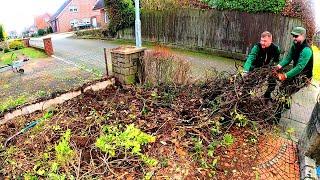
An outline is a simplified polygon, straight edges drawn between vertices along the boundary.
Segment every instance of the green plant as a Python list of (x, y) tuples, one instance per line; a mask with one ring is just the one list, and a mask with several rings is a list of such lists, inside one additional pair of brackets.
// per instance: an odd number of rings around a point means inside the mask
[(70, 139), (71, 135), (71, 131), (69, 128), (64, 134), (62, 138), (61, 137), (59, 144), (55, 146), (56, 158), (59, 163), (64, 164), (68, 162), (73, 159), (74, 152), (71, 148), (69, 144)]
[(9, 43), (9, 48), (12, 49), (16, 50), (23, 49), (25, 47), (22, 41), (20, 40), (15, 40), (10, 42)]
[(48, 34), (53, 33), (53, 29), (50, 25), (50, 27), (47, 27), (46, 32)]
[(292, 139), (293, 136), (295, 132), (295, 128), (289, 127), (291, 128), (287, 128), (285, 134), (287, 135), (288, 139)]
[(199, 139), (193, 139), (194, 141), (194, 147), (193, 148), (196, 154), (200, 154), (203, 150), (203, 145), (201, 140)]
[(42, 36), (46, 34), (46, 31), (43, 29), (39, 29), (37, 32), (38, 36)]
[(235, 10), (252, 13), (264, 12), (279, 13), (284, 9), (286, 2), (286, 0), (271, 0), (267, 1), (253, 0), (227, 0), (229, 1), (221, 0), (202, 0), (210, 6), (217, 9), (222, 10)]
[(10, 49), (8, 48), (4, 48), (4, 53), (6, 53), (10, 52)]
[(230, 113), (234, 121), (237, 122), (237, 123), (239, 127), (245, 127), (248, 123), (249, 122), (248, 118), (244, 115), (240, 113), (238, 113), (235, 107), (234, 111), (233, 111)]
[(214, 121), (214, 122), (210, 130), (212, 135), (216, 135), (221, 133), (221, 125), (219, 121)]
[(109, 1), (105, 1), (106, 8), (109, 14), (110, 20), (110, 24), (109, 22), (108, 28), (105, 33), (110, 36), (114, 37), (119, 30), (129, 27), (133, 26), (134, 22), (134, 5), (132, 0), (107, 0)]
[(0, 113), (2, 113), (6, 110), (11, 109), (9, 108), (13, 108), (20, 105), (21, 105), (25, 103), (27, 99), (26, 96), (19, 96), (21, 97), (13, 98), (15, 97), (10, 97), (6, 100), (0, 104)]
[(142, 146), (148, 143), (153, 142), (155, 141), (155, 137), (154, 137), (143, 132), (132, 124), (126, 127), (125, 131), (121, 132), (117, 126), (105, 126), (103, 127), (103, 131), (104, 133), (98, 138), (97, 139), (95, 144), (100, 150), (104, 152), (111, 157), (114, 157), (125, 151), (127, 152), (129, 151), (132, 155), (136, 155), (140, 157), (141, 157), (142, 161), (148, 165), (150, 166), (154, 166), (157, 164), (157, 160), (155, 159), (150, 158), (145, 155), (141, 153), (141, 146)]
[(209, 157), (213, 157), (216, 147), (220, 144), (219, 141), (214, 141), (210, 143), (207, 148), (208, 150), (207, 149), (207, 154)]
[(5, 38), (4, 37), (4, 29), (2, 24), (0, 24), (0, 43), (2, 40), (3, 42)]
[(228, 134), (224, 134), (222, 142), (222, 145), (224, 145), (228, 147), (232, 145), (234, 142), (234, 137), (230, 134), (226, 133)]

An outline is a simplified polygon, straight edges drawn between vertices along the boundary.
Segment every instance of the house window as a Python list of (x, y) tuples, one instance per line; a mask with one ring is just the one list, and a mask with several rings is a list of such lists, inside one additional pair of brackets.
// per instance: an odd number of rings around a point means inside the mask
[(109, 19), (108, 13), (106, 11), (105, 14), (105, 23), (109, 23), (110, 20)]
[(76, 26), (77, 25), (79, 21), (76, 19), (74, 19), (70, 21), (70, 25), (72, 26)]
[(69, 8), (70, 12), (78, 12), (78, 10), (77, 6), (70, 6)]
[(82, 22), (88, 25), (89, 24), (90, 26), (91, 23), (90, 18), (84, 18), (83, 17)]

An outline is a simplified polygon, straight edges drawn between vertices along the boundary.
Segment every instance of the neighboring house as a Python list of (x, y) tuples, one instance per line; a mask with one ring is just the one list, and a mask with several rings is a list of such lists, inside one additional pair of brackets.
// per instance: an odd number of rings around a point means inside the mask
[(46, 28), (50, 27), (49, 21), (50, 19), (50, 15), (47, 13), (40, 15), (35, 17), (34, 20), (34, 24), (37, 29), (48, 29)]
[(67, 32), (72, 30), (76, 28), (78, 29), (86, 27), (100, 27), (101, 25), (101, 19), (104, 17), (101, 17), (100, 11), (94, 10), (92, 9), (95, 5), (97, 0), (67, 0), (57, 11), (51, 18), (50, 20), (51, 28), (52, 26), (54, 32)]
[(36, 33), (37, 35), (37, 30), (38, 30), (36, 26), (34, 25), (31, 26), (25, 29), (25, 34), (23, 34), (27, 37), (31, 37), (35, 35)]
[(106, 26), (108, 24), (109, 24), (110, 21), (109, 16), (105, 8), (105, 0), (97, 0), (97, 1), (93, 9), (93, 10), (98, 11), (100, 12), (100, 16), (103, 18), (100, 18), (100, 21), (101, 27)]
[(12, 31), (8, 32), (8, 37), (11, 39), (15, 39), (19, 37), (18, 33), (15, 31)]

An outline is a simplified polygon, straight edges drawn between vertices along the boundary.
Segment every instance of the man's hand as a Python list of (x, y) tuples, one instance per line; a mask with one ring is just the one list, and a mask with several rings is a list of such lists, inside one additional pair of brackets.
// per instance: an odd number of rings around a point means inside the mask
[(273, 77), (277, 78), (278, 76), (279, 71), (282, 69), (282, 65), (281, 67), (279, 64), (276, 66), (272, 67), (271, 71), (272, 69), (272, 73)]
[(275, 74), (279, 72), (282, 68), (282, 66), (278, 64), (278, 65), (272, 68), (272, 73)]
[(243, 71), (241, 75), (242, 75), (243, 78), (247, 77), (249, 73), (250, 72), (244, 71)]
[(278, 79), (281, 81), (283, 81), (287, 79), (286, 75), (282, 73), (278, 73), (280, 74), (276, 74), (278, 75)]

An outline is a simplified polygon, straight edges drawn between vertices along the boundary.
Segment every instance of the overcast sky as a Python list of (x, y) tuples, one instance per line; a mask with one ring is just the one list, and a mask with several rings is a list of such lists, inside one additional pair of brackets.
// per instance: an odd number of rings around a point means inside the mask
[(52, 14), (62, 5), (65, 0), (0, 0), (0, 23), (3, 24), (6, 31), (15, 30), (19, 32), (23, 30), (24, 28), (25, 27), (30, 26), (33, 24), (34, 20), (34, 16), (43, 14), (43, 13), (47, 12)]
[[(46, 12), (52, 14), (62, 5), (65, 0), (8, 0), (0, 0), (0, 24), (4, 25), (6, 31), (15, 30), (20, 32), (26, 27), (32, 25), (34, 20), (34, 16), (42, 14)], [(314, 0), (316, 3), (316, 22), (318, 26), (318, 29), (320, 29), (320, 0)]]

